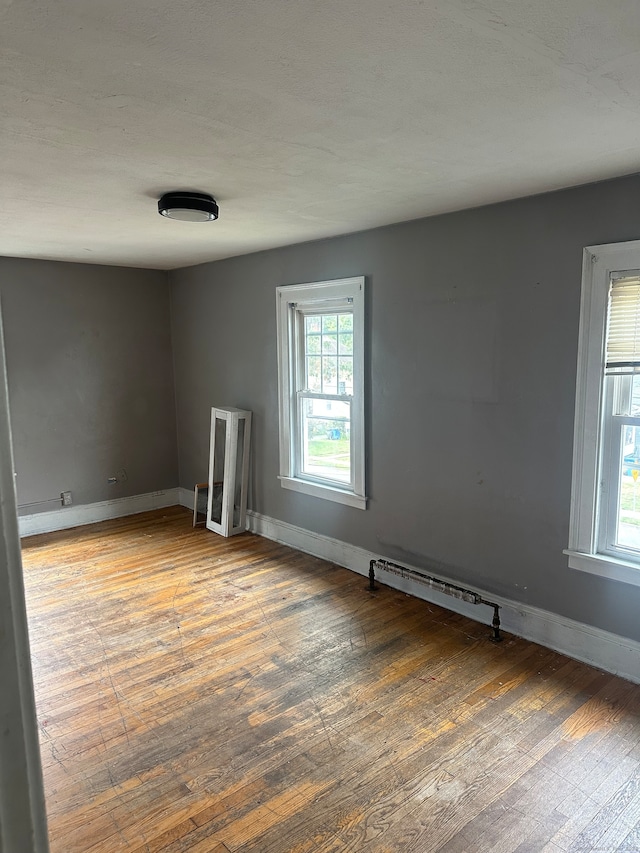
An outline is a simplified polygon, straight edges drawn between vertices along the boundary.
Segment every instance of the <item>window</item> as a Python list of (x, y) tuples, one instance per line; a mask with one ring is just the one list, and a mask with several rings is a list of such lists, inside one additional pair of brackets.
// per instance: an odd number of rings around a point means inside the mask
[(640, 242), (585, 248), (580, 326), (570, 537), (567, 552), (571, 567), (640, 586)]
[(277, 287), (277, 310), (280, 440), (280, 478), (282, 487), (366, 509), (364, 480), (364, 277)]

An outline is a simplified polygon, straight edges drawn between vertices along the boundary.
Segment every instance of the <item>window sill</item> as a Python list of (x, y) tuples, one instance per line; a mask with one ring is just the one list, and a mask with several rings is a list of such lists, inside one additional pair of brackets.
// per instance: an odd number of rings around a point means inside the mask
[(564, 553), (569, 557), (568, 563), (570, 568), (586, 572), (610, 579), (636, 586), (640, 586), (640, 564), (628, 562), (604, 554), (587, 554), (566, 549)]
[(356, 494), (339, 489), (314, 483), (296, 478), (281, 476), (279, 478), (283, 488), (305, 494), (340, 503), (360, 509), (366, 510), (367, 506), (367, 498)]

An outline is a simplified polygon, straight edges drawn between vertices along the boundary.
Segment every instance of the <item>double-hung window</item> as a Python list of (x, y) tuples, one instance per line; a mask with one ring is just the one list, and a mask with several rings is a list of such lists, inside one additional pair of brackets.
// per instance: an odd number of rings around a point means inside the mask
[(277, 287), (280, 447), (280, 479), (283, 487), (319, 497), (366, 509), (365, 485), (364, 362), (364, 277)]
[(570, 538), (568, 552), (569, 566), (640, 586), (640, 242), (633, 242), (585, 249), (579, 347)]

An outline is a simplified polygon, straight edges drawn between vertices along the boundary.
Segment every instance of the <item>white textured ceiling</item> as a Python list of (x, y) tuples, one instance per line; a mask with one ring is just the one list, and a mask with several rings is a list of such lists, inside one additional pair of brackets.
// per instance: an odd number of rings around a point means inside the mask
[[(640, 170), (640, 6), (633, 0), (278, 0), (0, 0), (0, 254), (165, 268), (172, 268), (634, 172)], [(182, 223), (163, 219), (155, 212), (158, 195), (173, 188), (211, 192), (219, 200), (221, 215), (217, 223)]]

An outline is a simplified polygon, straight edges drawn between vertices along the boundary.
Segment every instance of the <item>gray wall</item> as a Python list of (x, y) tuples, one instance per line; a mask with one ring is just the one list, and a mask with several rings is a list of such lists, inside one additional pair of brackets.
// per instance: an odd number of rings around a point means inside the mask
[[(583, 246), (640, 238), (640, 178), (634, 177), (170, 272), (181, 485), (190, 488), (206, 476), (210, 405), (237, 405), (254, 411), (251, 507), (263, 514), (358, 545), (386, 557), (437, 570), (487, 590), (640, 640), (640, 589), (569, 570), (562, 549), (567, 547), (582, 252)], [(358, 275), (368, 277), (369, 418), (367, 489), (370, 501), (366, 512), (281, 489), (278, 479), (275, 289), (278, 285)]]
[[(177, 486), (177, 465), (169, 290), (165, 272), (6, 258), (0, 258), (0, 295), (4, 324), (18, 501), (21, 515), (60, 508), (59, 492), (71, 489), (76, 505), (170, 488)], [(111, 487), (106, 478), (125, 468), (128, 480)]]

